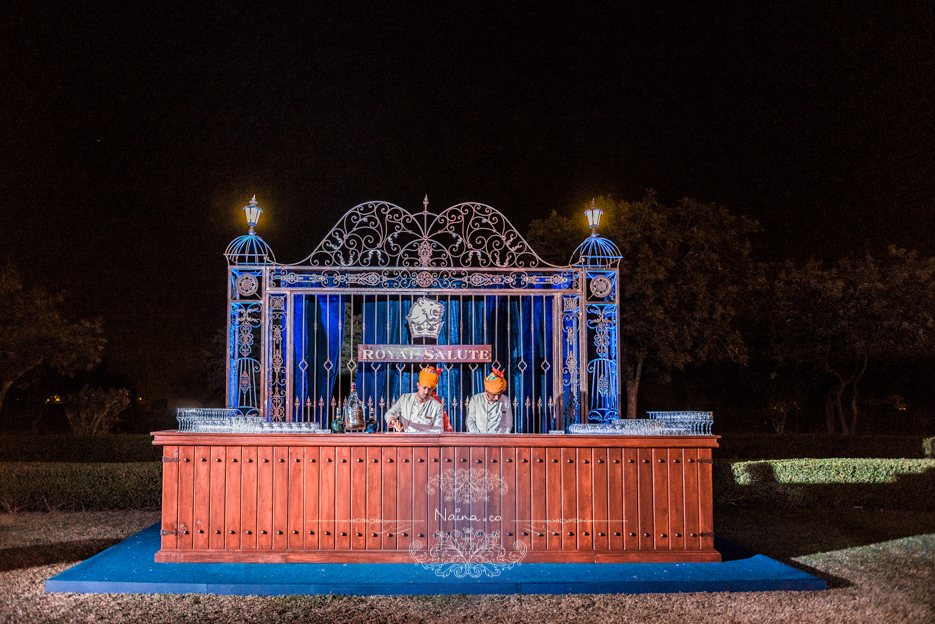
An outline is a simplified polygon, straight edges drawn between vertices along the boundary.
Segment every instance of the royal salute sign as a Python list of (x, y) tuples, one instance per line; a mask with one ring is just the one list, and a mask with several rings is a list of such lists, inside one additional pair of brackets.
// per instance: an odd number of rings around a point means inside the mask
[[(357, 361), (361, 363), (398, 362), (407, 363), (430, 362), (491, 362), (492, 349), (490, 345), (448, 345), (426, 344), (402, 345), (380, 344), (359, 344)], [(406, 318), (412, 340), (429, 341), (433, 343), (437, 340), (442, 328), (444, 316), (444, 306), (438, 301), (422, 297), (413, 304)]]

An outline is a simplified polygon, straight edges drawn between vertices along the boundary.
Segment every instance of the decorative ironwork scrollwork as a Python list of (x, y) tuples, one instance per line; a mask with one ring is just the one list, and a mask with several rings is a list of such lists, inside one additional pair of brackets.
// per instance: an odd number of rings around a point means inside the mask
[(251, 274), (242, 274), (236, 279), (235, 284), (238, 293), (242, 296), (248, 297), (256, 294), (259, 287), (259, 283), (256, 277)]
[(541, 259), (502, 213), (487, 205), (476, 203), (464, 203), (453, 206), (436, 215), (426, 212), (413, 214), (398, 206), (384, 202), (369, 202), (357, 206), (348, 212), (304, 262), (312, 266), (371, 267), (486, 267), (509, 268), (552, 266)]
[(604, 298), (611, 294), (613, 287), (610, 279), (604, 276), (599, 276), (590, 281), (590, 290), (592, 295), (596, 298)]
[(289, 406), (285, 399), (287, 387), (283, 337), (286, 321), (286, 296), (271, 296), (269, 300), (270, 334), (269, 357), (269, 378), (268, 382), (270, 400), (269, 407), (269, 416), (271, 421), (281, 421), (286, 419), (286, 410)]
[(438, 269), (430, 271), (418, 269), (387, 269), (380, 272), (360, 272), (351, 267), (346, 270), (323, 269), (289, 266), (270, 272), (270, 288), (317, 288), (374, 287), (387, 290), (404, 289), (446, 289), (457, 290), (498, 286), (517, 289), (535, 289), (550, 288), (568, 290), (578, 290), (579, 277), (577, 271), (558, 271), (547, 269), (520, 271), (475, 272), (474, 270)]

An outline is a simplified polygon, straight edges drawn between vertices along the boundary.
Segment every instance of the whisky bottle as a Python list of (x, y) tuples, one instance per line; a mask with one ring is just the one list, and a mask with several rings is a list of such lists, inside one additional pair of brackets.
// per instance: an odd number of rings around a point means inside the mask
[(345, 425), (347, 430), (354, 430), (363, 428), (365, 424), (364, 411), (363, 405), (358, 396), (356, 387), (356, 383), (351, 382), (350, 391), (344, 410)]

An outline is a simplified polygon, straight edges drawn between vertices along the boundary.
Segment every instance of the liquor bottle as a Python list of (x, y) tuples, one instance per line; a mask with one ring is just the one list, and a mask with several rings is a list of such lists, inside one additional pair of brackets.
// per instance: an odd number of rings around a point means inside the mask
[(345, 433), (345, 422), (343, 417), (340, 412), (336, 412), (335, 417), (331, 424), (331, 430), (335, 433)]
[(344, 414), (346, 430), (359, 429), (365, 426), (364, 410), (363, 405), (357, 394), (356, 383), (352, 382), (346, 404), (344, 407)]

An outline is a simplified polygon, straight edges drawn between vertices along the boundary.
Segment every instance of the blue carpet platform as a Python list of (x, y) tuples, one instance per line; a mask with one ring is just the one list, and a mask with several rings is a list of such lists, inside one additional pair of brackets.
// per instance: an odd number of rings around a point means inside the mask
[(751, 553), (727, 542), (716, 540), (715, 545), (725, 560), (720, 563), (539, 564), (519, 564), (499, 571), (497, 577), (483, 574), (478, 578), (441, 577), (417, 564), (276, 564), (154, 563), (153, 558), (160, 545), (159, 524), (154, 525), (46, 581), (45, 592), (108, 593), (191, 593), (233, 595), (301, 595), (320, 594), (387, 595), (488, 594), (655, 593), (728, 591), (823, 590), (828, 588), (824, 580), (764, 556)]

